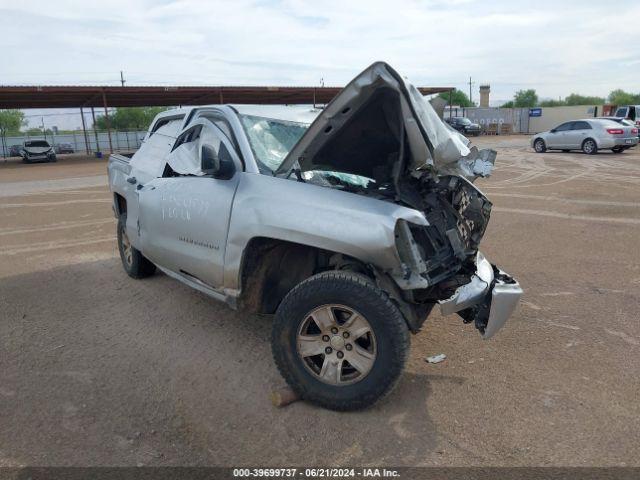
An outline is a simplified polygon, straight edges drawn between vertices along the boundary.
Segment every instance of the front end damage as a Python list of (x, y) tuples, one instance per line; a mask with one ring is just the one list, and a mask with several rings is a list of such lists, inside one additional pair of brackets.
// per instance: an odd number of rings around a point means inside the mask
[(440, 177), (423, 179), (414, 183), (417, 195), (412, 206), (424, 213), (429, 225), (411, 224), (403, 220), (398, 221), (396, 228), (396, 244), (401, 264), (401, 276), (396, 274), (394, 279), (403, 292), (403, 298), (414, 305), (439, 303), (442, 315), (458, 313), (465, 323), (473, 323), (485, 339), (492, 337), (505, 323), (514, 310), (523, 291), (517, 281), (487, 260), (478, 248), (490, 218), (491, 204), (479, 190), (463, 177), (450, 175)]
[[(484, 338), (490, 338), (502, 327), (517, 305), (522, 291), (517, 281), (488, 261), (478, 249), (490, 217), (492, 204), (472, 182), (477, 178), (490, 175), (497, 152), (470, 147), (468, 140), (443, 122), (422, 95), (387, 64), (375, 63), (357, 77), (326, 107), (291, 151), (276, 174), (289, 175), (295, 172), (298, 180), (339, 189), (406, 206), (421, 213), (426, 221), (418, 224), (398, 219), (395, 230), (398, 268), (377, 274), (380, 283), (400, 305), (412, 330), (417, 331), (433, 306), (439, 303), (442, 314), (458, 313), (466, 323), (473, 322)], [(393, 282), (384, 282), (385, 274)]]
[(479, 251), (475, 260), (476, 270), (469, 282), (457, 288), (452, 296), (444, 300), (439, 301), (442, 314), (446, 315), (454, 313), (458, 313), (463, 319), (465, 323), (473, 323), (485, 339), (492, 337), (504, 325), (515, 309), (523, 292), (517, 281), (512, 277), (488, 261)]

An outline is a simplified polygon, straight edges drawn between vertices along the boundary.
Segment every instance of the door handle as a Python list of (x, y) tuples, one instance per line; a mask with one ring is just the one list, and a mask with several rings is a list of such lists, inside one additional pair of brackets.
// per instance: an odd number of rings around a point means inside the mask
[(135, 177), (128, 177), (126, 181), (131, 184), (133, 185), (137, 183), (137, 181)]

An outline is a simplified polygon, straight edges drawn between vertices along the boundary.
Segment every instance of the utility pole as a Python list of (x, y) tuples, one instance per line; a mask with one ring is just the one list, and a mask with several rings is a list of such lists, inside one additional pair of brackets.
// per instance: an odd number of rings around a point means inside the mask
[(470, 75), (469, 80), (469, 100), (471, 104), (473, 104), (472, 97), (472, 89), (473, 81), (472, 83), (472, 78)]
[(95, 113), (93, 105), (91, 108), (91, 112), (93, 121), (93, 126), (94, 134), (96, 142), (96, 155), (99, 151), (100, 153), (99, 138), (98, 133), (96, 129), (96, 120)]
[(121, 82), (121, 86), (124, 87), (125, 85), (125, 81), (123, 75), (123, 71), (120, 71)]
[(45, 126), (44, 121), (44, 117), (41, 117), (42, 127), (42, 129), (45, 141), (47, 140)]

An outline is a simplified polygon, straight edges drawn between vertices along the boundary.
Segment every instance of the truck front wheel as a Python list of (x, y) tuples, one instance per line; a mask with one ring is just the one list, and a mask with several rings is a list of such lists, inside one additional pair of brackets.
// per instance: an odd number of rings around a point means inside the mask
[(155, 265), (144, 257), (131, 243), (126, 232), (126, 215), (120, 215), (117, 228), (117, 239), (120, 256), (124, 269), (129, 276), (133, 278), (140, 279), (153, 275), (156, 269)]
[(409, 332), (403, 316), (389, 297), (368, 278), (359, 274), (343, 271), (331, 271), (317, 274), (302, 282), (289, 292), (277, 310), (272, 332), (272, 350), (277, 367), (290, 386), (300, 397), (326, 408), (337, 410), (354, 410), (368, 407), (390, 392), (399, 379), (409, 352)]

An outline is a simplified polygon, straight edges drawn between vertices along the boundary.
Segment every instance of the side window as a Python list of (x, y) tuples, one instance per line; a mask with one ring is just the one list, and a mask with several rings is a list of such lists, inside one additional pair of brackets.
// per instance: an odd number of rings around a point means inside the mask
[(575, 121), (577, 122), (573, 122), (573, 130), (585, 130), (590, 129), (592, 128), (590, 124), (588, 122), (584, 121)]
[(156, 133), (175, 138), (178, 133), (184, 118), (184, 116), (180, 116), (176, 117), (171, 117), (165, 118), (158, 120), (149, 133), (149, 137), (153, 136)]
[(627, 116), (627, 107), (619, 107), (616, 112), (614, 116), (626, 118)]
[(220, 160), (229, 160), (233, 162), (236, 156), (232, 153), (233, 148), (226, 136), (222, 131), (208, 120), (203, 119), (199, 119), (197, 124), (182, 133), (178, 138), (172, 151), (167, 158), (167, 167), (163, 176), (174, 176), (189, 175), (202, 176), (202, 153), (203, 147), (213, 150)]
[(214, 150), (221, 161), (227, 161), (225, 160), (233, 161), (232, 155), (227, 147), (227, 143), (229, 140), (223, 131), (215, 126), (204, 128), (201, 135), (200, 150), (204, 147), (208, 147)]
[(199, 138), (202, 130), (203, 125), (197, 125), (190, 128), (181, 134), (179, 136), (176, 140), (172, 151), (176, 150), (180, 146), (187, 143), (193, 142)]
[(167, 155), (171, 151), (179, 131), (182, 120), (177, 118), (166, 121), (160, 119), (153, 128), (153, 132), (142, 144), (132, 159), (130, 164), (133, 169), (139, 172), (143, 172), (152, 177), (157, 177), (161, 176), (165, 165), (165, 159)]
[(559, 132), (563, 131), (567, 131), (571, 129), (574, 122), (566, 122), (566, 123), (559, 125), (555, 130)]
[(237, 151), (239, 150), (237, 141), (235, 136), (229, 124), (226, 119), (222, 116), (213, 112), (203, 111), (205, 112), (200, 112), (196, 118), (201, 119), (207, 119), (222, 131), (232, 145)]

